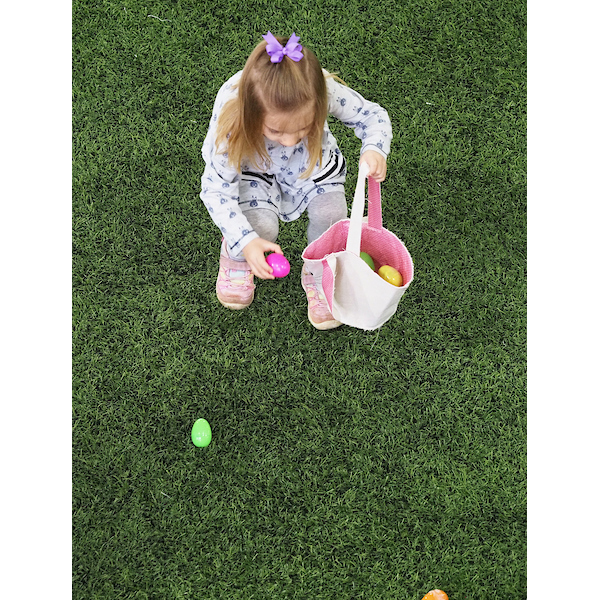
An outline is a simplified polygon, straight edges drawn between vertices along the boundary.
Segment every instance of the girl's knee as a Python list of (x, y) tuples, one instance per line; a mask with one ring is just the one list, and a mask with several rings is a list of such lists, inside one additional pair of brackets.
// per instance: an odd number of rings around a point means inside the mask
[(279, 221), (278, 217), (273, 211), (266, 209), (251, 209), (244, 212), (244, 213), (253, 229), (261, 238), (274, 243), (277, 239), (279, 231)]
[(308, 211), (309, 220), (316, 222), (327, 222), (331, 224), (347, 217), (347, 205), (344, 191), (329, 192), (314, 198), (309, 204), (307, 209)]
[(309, 243), (315, 240), (333, 224), (347, 217), (348, 212), (344, 190), (328, 193), (315, 197), (309, 204), (307, 210), (308, 212), (309, 222), (307, 234)]

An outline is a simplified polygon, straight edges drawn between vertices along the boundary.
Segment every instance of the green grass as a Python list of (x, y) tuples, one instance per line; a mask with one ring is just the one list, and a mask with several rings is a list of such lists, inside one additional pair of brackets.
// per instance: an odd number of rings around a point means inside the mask
[[(356, 1), (297, 2), (97, 2), (77, 0), (73, 3), (73, 599), (419, 599), (431, 588), (443, 588), (453, 600), (526, 598), (526, 410), (526, 141), (525, 2), (385, 1), (367, 4)], [(292, 274), (279, 282), (259, 282), (255, 303), (245, 312), (222, 309), (214, 293), (219, 241), (216, 229), (198, 197), (203, 164), (200, 152), (215, 94), (268, 29), (279, 35), (296, 31), (327, 68), (390, 112), (395, 135), (383, 190), (385, 225), (407, 243), (415, 264), (415, 278), (393, 318), (378, 331), (366, 332), (346, 327), (324, 333), (314, 330), (306, 318), (306, 300), (299, 281), (306, 220), (283, 226), (279, 241), (292, 264)], [(359, 142), (342, 124), (331, 122), (349, 164), (349, 191), (358, 172)], [(211, 422), (214, 441), (204, 450), (192, 446), (189, 431), (199, 416)]]

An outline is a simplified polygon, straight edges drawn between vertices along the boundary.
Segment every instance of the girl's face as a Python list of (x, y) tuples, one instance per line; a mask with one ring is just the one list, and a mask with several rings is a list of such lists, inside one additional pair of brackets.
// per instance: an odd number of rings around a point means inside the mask
[(310, 107), (298, 112), (289, 113), (275, 112), (268, 112), (264, 118), (263, 129), (263, 135), (271, 141), (275, 142), (287, 147), (295, 146), (309, 133), (314, 121), (314, 110)]

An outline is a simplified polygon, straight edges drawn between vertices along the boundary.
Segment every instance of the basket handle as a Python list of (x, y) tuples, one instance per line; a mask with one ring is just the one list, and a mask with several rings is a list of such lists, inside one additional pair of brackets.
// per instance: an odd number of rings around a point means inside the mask
[(368, 176), (368, 227), (381, 231), (383, 228), (382, 215), (381, 184)]
[(368, 177), (369, 168), (366, 163), (361, 163), (360, 165), (350, 219), (346, 250), (358, 255), (360, 254), (360, 246), (363, 218), (365, 203), (365, 179), (368, 179), (368, 198), (369, 202), (368, 213), (368, 226), (380, 231), (382, 230), (382, 220), (381, 191), (380, 184), (370, 177)]

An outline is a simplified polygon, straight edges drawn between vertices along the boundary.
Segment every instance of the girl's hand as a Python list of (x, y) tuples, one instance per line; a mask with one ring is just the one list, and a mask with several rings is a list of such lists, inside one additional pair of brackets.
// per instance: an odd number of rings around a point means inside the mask
[(268, 251), (273, 251), (279, 254), (283, 254), (279, 245), (260, 238), (256, 238), (247, 244), (242, 251), (246, 262), (249, 264), (254, 275), (262, 279), (276, 279), (272, 274), (273, 270), (266, 261), (264, 254)]
[(369, 166), (369, 171), (368, 175), (376, 181), (380, 183), (386, 178), (387, 165), (386, 158), (381, 154), (372, 150), (367, 150), (360, 156), (359, 165), (365, 163)]

